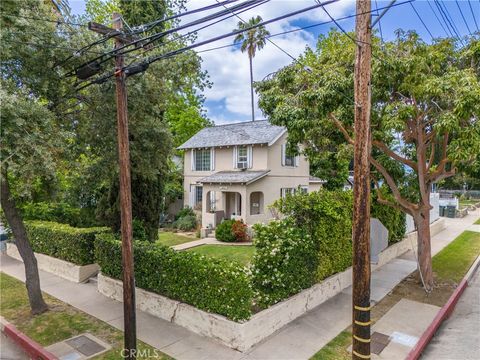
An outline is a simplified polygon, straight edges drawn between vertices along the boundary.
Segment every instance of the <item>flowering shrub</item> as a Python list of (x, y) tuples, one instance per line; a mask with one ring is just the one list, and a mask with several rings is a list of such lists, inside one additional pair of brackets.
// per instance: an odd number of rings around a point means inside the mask
[(216, 226), (215, 233), (216, 239), (220, 241), (227, 242), (242, 242), (249, 241), (249, 236), (247, 232), (247, 225), (240, 220), (225, 220), (220, 224)]
[[(191, 305), (203, 310), (223, 315), (234, 321), (249, 319), (251, 313), (253, 298), (250, 270), (240, 265), (226, 260), (208, 257), (192, 252), (177, 252), (162, 244), (134, 241), (134, 254), (136, 286)], [(95, 240), (95, 257), (104, 275), (122, 280), (121, 242), (112, 235), (108, 234), (100, 234)]]
[(257, 303), (260, 307), (265, 308), (305, 289), (313, 285), (316, 279), (316, 270), (318, 266), (318, 253), (317, 244), (302, 227), (296, 227), (292, 219), (281, 220), (275, 220), (267, 224), (254, 224), (256, 252), (253, 259), (252, 272), (252, 280)]

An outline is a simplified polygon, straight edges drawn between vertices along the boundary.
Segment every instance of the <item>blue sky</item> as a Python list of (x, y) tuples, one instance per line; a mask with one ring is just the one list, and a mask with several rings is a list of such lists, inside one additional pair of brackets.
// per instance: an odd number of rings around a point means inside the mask
[[(248, 58), (236, 46), (223, 49), (200, 53), (203, 60), (202, 67), (208, 71), (213, 87), (204, 92), (206, 99), (205, 106), (208, 116), (218, 124), (251, 120)], [(447, 23), (453, 25), (461, 37), (477, 30), (473, 15), (480, 27), (480, 0), (436, 1), (417, 0), (412, 3), (427, 27), (434, 37), (446, 37)], [(415, 30), (427, 41), (431, 41), (430, 35), (415, 13), (410, 2), (391, 8), (380, 21), (383, 36), (385, 40), (393, 39), (395, 31), (400, 28), (406, 30)], [(335, 24), (329, 24), (295, 32), (290, 34), (272, 38), (274, 42), (295, 58), (304, 51), (306, 46), (313, 47), (319, 34), (328, 32)], [(260, 80), (265, 76), (292, 62), (292, 59), (268, 42), (264, 49), (259, 52), (254, 59), (254, 80)], [(266, 20), (315, 4), (315, 0), (272, 0), (240, 15), (244, 20), (259, 14)], [(271, 34), (302, 27), (330, 20), (324, 10), (318, 9), (266, 26)], [(201, 31), (198, 35), (198, 41), (231, 31), (239, 20), (233, 18)], [(355, 13), (355, 2), (351, 0), (341, 0), (325, 7), (335, 19)], [(83, 0), (69, 0), (73, 13), (80, 14), (84, 12), (85, 5)], [(216, 0), (192, 0), (187, 3), (187, 9), (193, 9), (214, 3)], [(232, 43), (233, 39), (226, 39), (197, 49), (199, 51)], [(354, 26), (354, 18), (338, 21), (346, 31), (352, 30)], [(372, 0), (372, 8), (387, 6), (391, 0), (379, 1)], [(263, 118), (260, 110), (256, 107), (256, 119)], [(201, 16), (197, 14), (182, 21), (190, 21)], [(397, 0), (398, 5), (406, 0)], [(445, 12), (442, 14), (438, 6)], [(449, 19), (444, 19), (446, 13)]]

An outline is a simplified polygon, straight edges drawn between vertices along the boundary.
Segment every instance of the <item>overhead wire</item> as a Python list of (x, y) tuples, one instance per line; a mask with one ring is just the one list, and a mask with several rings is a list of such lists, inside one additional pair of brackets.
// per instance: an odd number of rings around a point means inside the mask
[[(382, 45), (383, 47), (384, 41), (382, 29), (381, 23), (380, 21), (378, 22), (379, 26), (380, 37), (381, 39)], [(378, 7), (378, 5), (377, 0), (375, 0), (375, 4), (377, 16), (379, 16)]]
[(442, 28), (448, 38), (448, 36), (451, 36), (444, 26), (442, 22), (438, 16), (436, 12), (431, 4), (430, 0), (427, 0), (427, 2), (432, 12)]
[(450, 21), (446, 13), (441, 4), (438, 0), (433, 0), (446, 24), (447, 28), (451, 29), (451, 31), (450, 32), (452, 37), (455, 38), (455, 37), (460, 40), (460, 36), (456, 31), (456, 30), (453, 25)]
[(59, 24), (64, 24), (74, 26), (87, 27), (87, 24), (85, 24), (69, 22), (61, 20), (45, 19), (43, 18), (33, 17), (15, 14), (10, 14), (1, 12), (0, 15), (4, 16), (8, 16), (26, 19), (37, 21), (41, 21), (54, 23)]
[(469, 33), (469, 34), (473, 34), (472, 33), (468, 24), (458, 1), (459, 0), (455, 0), (457, 6), (462, 18)]
[(451, 14), (447, 6), (444, 2), (440, 3), (439, 1), (439, 5), (444, 9), (446, 17), (454, 30), (455, 33), (461, 41), (463, 44), (463, 41), (461, 33), (456, 25), (456, 23)]
[(413, 10), (429, 34), (432, 40), (434, 38), (431, 32), (422, 18), (414, 6), (413, 2), (412, 4), (411, 2), (410, 4)]
[[(212, 14), (208, 15), (201, 18), (176, 27), (176, 28), (169, 29), (131, 42), (125, 45), (116, 48), (83, 64), (77, 67), (67, 74), (67, 76), (75, 75), (76, 70), (93, 62), (98, 62), (103, 63), (117, 55), (125, 54), (137, 50), (137, 47), (125, 50), (125, 49), (137, 44), (141, 43), (142, 47), (144, 47), (174, 32), (185, 29), (189, 27), (201, 24), (208, 21), (214, 20), (225, 15), (230, 11), (226, 10), (222, 10)], [(265, 0), (248, 0), (232, 7), (231, 9), (235, 11), (257, 4), (264, 3)]]
[(475, 25), (477, 29), (477, 31), (480, 31), (479, 27), (477, 23), (475, 15), (472, 7), (471, 2), (472, 1), (468, 0), (469, 7), (473, 18), (474, 20)]

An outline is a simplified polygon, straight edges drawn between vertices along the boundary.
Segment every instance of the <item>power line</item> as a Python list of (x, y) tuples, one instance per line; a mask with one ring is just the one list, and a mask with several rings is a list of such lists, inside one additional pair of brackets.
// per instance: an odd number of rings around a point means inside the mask
[(468, 31), (471, 34), (472, 33), (467, 22), (462, 10), (461, 9), (460, 5), (459, 4), (458, 0), (455, 0), (457, 6), (463, 20), (466, 26)]
[[(295, 61), (296, 61), (296, 58), (289, 53), (274, 42), (266, 37), (265, 38), (265, 39), (277, 48)], [(234, 14), (239, 20), (245, 24), (247, 23), (237, 14)], [(216, 0), (214, 0), (218, 3), (220, 1)], [(226, 8), (227, 8), (224, 4), (223, 6)]]
[(473, 9), (471, 3), (471, 2), (472, 1), (468, 0), (469, 7), (472, 14), (472, 16), (474, 20), (475, 25), (477, 29), (477, 31), (480, 31), (479, 27), (476, 20)]
[(456, 25), (456, 23), (451, 15), (451, 14), (446, 4), (442, 2), (443, 3), (439, 3), (440, 6), (444, 8), (446, 16), (448, 20), (458, 37), (461, 41), (463, 44), (463, 40), (461, 34)]
[(434, 37), (433, 36), (428, 27), (427, 27), (425, 23), (418, 12), (417, 11), (413, 4), (414, 3), (410, 3), (410, 4), (412, 8), (423, 25), (429, 34), (432, 40), (433, 40)]
[[(449, 31), (448, 33), (447, 31), (434, 9), (432, 5), (431, 4), (430, 0), (427, 0), (427, 2), (431, 10), (435, 16), (437, 20), (441, 26), (448, 38), (449, 35)], [(450, 35), (451, 37), (451, 34)]]
[(235, 11), (261, 4), (269, 0), (248, 0), (234, 6), (228, 10), (222, 10), (210, 15), (205, 16), (201, 18), (165, 31), (154, 34), (138, 40), (133, 41), (123, 46), (117, 48), (93, 59), (77, 67), (67, 74), (67, 76), (72, 75), (79, 69), (93, 62), (97, 62), (101, 59), (100, 64), (112, 58), (117, 55), (122, 55), (137, 50), (137, 47), (131, 49), (123, 50), (130, 46), (142, 43), (142, 48), (157, 40), (177, 31), (193, 26), (198, 25), (211, 20), (214, 20), (227, 14), (232, 10)]
[[(378, 23), (379, 25), (379, 30), (382, 44), (383, 46), (384, 41), (382, 29), (380, 20)], [(377, 11), (376, 9), (377, 16), (379, 16), (378, 7), (378, 5), (377, 0), (375, 0), (375, 4)]]
[(61, 20), (56, 20), (41, 18), (26, 16), (15, 14), (13, 14), (1, 13), (2, 16), (7, 16), (20, 18), (32, 20), (37, 21), (41, 21), (53, 23), (58, 24), (64, 24), (74, 26), (87, 27), (87, 25), (78, 23), (69, 22)]
[[(16, 43), (20, 44), (33, 46), (41, 48), (55, 48), (67, 50), (72, 51), (77, 51), (77, 50), (70, 47), (59, 46), (55, 45), (40, 44), (29, 42), (24, 42), (16, 40), (10, 39), (2, 39), (2, 41), (4, 41), (12, 43)], [(100, 52), (96, 52), (89, 50), (88, 52), (95, 54), (103, 54)]]
[[(355, 43), (357, 43), (357, 40), (355, 39), (347, 32), (343, 28), (337, 21), (337, 20), (333, 18), (324, 6), (325, 5), (321, 5), (322, 8), (327, 15), (336, 26), (349, 38)], [(320, 4), (320, 0), (315, 0), (316, 2)]]
[(442, 18), (444, 18), (445, 24), (446, 22), (447, 27), (450, 26), (453, 32), (452, 35), (452, 37), (457, 37), (461, 42), (461, 40), (460, 36), (456, 30), (456, 29), (450, 21), (450, 20), (442, 6), (442, 5), (438, 0), (434, 0), (434, 2), (439, 10), (441, 14)]

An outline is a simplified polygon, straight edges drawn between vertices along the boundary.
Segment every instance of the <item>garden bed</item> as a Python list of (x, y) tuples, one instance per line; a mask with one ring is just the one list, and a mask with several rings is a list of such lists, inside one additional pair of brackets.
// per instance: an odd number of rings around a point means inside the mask
[[(336, 295), (352, 284), (351, 267), (331, 276), (321, 282), (294, 295), (268, 308), (253, 315), (247, 320), (237, 322), (230, 320), (224, 316), (201, 310), (191, 305), (151, 292), (137, 288), (137, 307), (142, 310), (166, 320), (184, 327), (198, 334), (209, 337), (237, 350), (245, 351), (264, 339), (287, 324)], [(411, 233), (401, 241), (384, 250), (380, 255), (379, 265), (372, 265), (372, 270), (388, 262), (412, 248), (416, 243), (416, 233)], [(98, 289), (100, 293), (118, 301), (122, 301), (122, 282), (100, 274), (98, 280)], [(432, 235), (439, 232), (444, 226), (444, 219), (434, 221), (431, 226)]]
[[(73, 263), (46, 255), (38, 253), (34, 253), (37, 260), (37, 264), (39, 269), (56, 275), (73, 282), (80, 283), (87, 281), (91, 277), (97, 274), (100, 268), (97, 264), (77, 265)], [(11, 243), (7, 243), (7, 255), (18, 260), (23, 261), (15, 244)]]

